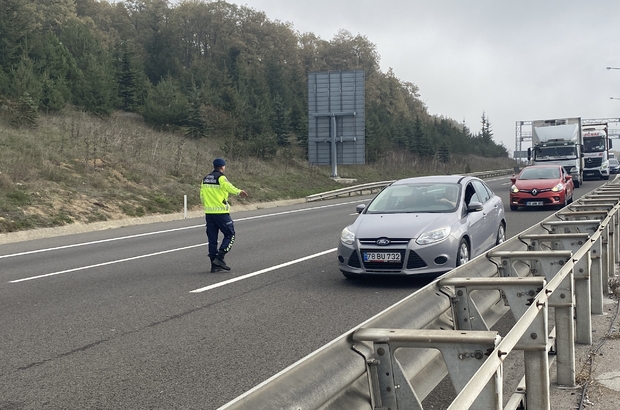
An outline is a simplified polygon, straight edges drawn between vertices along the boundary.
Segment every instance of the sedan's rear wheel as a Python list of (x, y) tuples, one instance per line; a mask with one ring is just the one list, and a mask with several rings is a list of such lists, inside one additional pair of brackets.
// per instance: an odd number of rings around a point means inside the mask
[(462, 265), (468, 262), (470, 257), (470, 252), (469, 245), (466, 239), (462, 238), (459, 245), (457, 257), (456, 264), (457, 267)]

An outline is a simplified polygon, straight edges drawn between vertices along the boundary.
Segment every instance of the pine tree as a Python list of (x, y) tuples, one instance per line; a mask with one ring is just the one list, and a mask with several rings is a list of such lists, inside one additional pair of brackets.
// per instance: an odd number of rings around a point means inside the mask
[(191, 95), (190, 96), (190, 106), (185, 123), (185, 134), (193, 138), (198, 138), (206, 136), (206, 124), (202, 114), (202, 102), (200, 96), (200, 91), (194, 87)]
[(486, 144), (491, 143), (492, 143), (492, 138), (493, 134), (490, 123), (487, 116), (486, 115), (484, 111), (481, 118), (481, 120), (482, 126), (480, 135)]
[(184, 124), (186, 117), (189, 105), (187, 98), (181, 91), (177, 84), (170, 78), (166, 78), (160, 82), (157, 86), (151, 89), (145, 103), (143, 114), (145, 120), (149, 123), (162, 128), (167, 128), (171, 126), (180, 126)]
[(19, 127), (25, 126), (30, 127), (36, 126), (36, 122), (38, 118), (37, 104), (30, 96), (26, 91), (19, 99), (16, 105), (12, 116), (11, 117), (11, 122), (14, 126)]
[(414, 125), (413, 131), (415, 146), (415, 153), (422, 157), (433, 157), (435, 152), (428, 138), (422, 129), (422, 125), (420, 119), (416, 118)]
[(275, 134), (278, 147), (279, 146), (286, 146), (290, 145), (288, 138), (289, 136), (290, 124), (287, 110), (286, 110), (283, 102), (279, 94), (276, 94), (273, 101), (273, 111), (274, 111), (272, 124), (272, 128)]
[(137, 105), (136, 92), (136, 72), (132, 66), (131, 55), (128, 49), (126, 42), (123, 41), (118, 58), (116, 74), (116, 79), (118, 90), (118, 96), (120, 100), (120, 106), (123, 111), (134, 111)]
[(438, 158), (441, 162), (446, 163), (450, 162), (450, 151), (447, 142), (443, 141), (438, 150), (437, 154)]

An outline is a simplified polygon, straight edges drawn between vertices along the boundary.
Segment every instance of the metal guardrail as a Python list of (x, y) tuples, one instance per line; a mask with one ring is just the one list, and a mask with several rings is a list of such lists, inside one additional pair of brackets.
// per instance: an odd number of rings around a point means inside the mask
[[(395, 181), (396, 180), (388, 180), (390, 181), (385, 181), (362, 184), (316, 194), (310, 195), (306, 197), (306, 202), (310, 202), (334, 198), (342, 196), (348, 196), (370, 194), (381, 190)], [(470, 173), (465, 175), (475, 176), (479, 178), (488, 178), (496, 176), (507, 175), (512, 174), (514, 170), (513, 169), (485, 171)]]
[[(451, 271), (220, 408), (221, 410), (326, 409), (376, 410), (423, 409), (422, 402), (448, 373), (458, 394), (448, 409), (516, 409), (523, 404), (528, 410), (550, 409), (550, 352), (556, 352), (558, 385), (575, 386), (574, 343), (591, 344), (591, 314), (603, 314), (603, 295), (609, 292), (609, 279), (620, 256), (618, 235), (620, 186), (615, 180), (600, 187), (518, 235), (462, 266)], [(502, 384), (506, 368), (502, 365), (516, 350), (524, 353), (524, 369), (519, 388), (504, 402)], [(517, 322), (503, 337), (490, 329), (509, 312)], [(548, 331), (549, 312), (553, 313), (555, 329)]]

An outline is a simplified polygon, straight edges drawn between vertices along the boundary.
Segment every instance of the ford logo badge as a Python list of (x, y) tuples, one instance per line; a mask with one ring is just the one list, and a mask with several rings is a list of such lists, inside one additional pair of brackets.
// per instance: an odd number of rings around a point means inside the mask
[(377, 245), (381, 246), (385, 246), (390, 244), (390, 240), (386, 238), (379, 238), (376, 242)]

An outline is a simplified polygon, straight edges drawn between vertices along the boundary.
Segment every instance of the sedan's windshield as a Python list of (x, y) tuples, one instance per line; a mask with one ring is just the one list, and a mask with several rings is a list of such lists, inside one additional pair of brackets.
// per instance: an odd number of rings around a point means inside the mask
[(460, 197), (460, 185), (452, 183), (418, 183), (406, 185), (401, 184), (386, 187), (369, 205), (366, 212), (369, 213), (427, 213), (425, 212), (438, 213), (444, 212), (446, 213), (455, 211)]
[(525, 168), (521, 173), (519, 177), (520, 180), (550, 179), (560, 179), (560, 172), (558, 168)]

